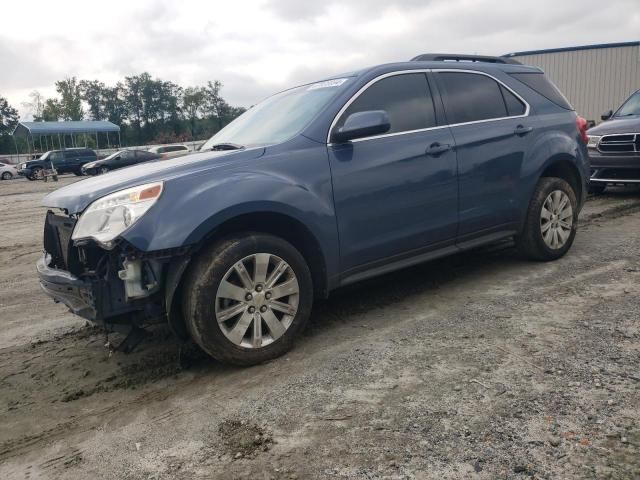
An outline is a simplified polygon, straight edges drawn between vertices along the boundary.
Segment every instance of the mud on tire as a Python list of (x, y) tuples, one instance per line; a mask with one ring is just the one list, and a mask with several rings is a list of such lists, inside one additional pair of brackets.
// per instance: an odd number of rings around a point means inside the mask
[[(578, 206), (575, 191), (564, 179), (553, 177), (541, 177), (531, 198), (525, 222), (522, 232), (516, 239), (516, 245), (519, 251), (526, 257), (533, 260), (544, 261), (554, 260), (564, 256), (571, 247), (576, 234), (578, 215)], [(553, 248), (549, 246), (543, 237), (541, 221), (541, 215), (544, 203), (551, 193), (559, 190), (568, 197), (572, 210), (572, 220), (571, 227), (567, 240), (558, 248)]]

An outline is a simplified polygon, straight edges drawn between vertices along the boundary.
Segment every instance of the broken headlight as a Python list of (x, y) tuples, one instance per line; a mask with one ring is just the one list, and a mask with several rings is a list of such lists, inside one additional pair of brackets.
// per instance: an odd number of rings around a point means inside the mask
[(138, 186), (119, 191), (105, 196), (91, 203), (79, 218), (72, 235), (73, 240), (87, 239), (91, 238), (107, 247), (111, 247), (112, 241), (130, 227), (150, 209), (161, 195), (163, 188), (163, 182), (158, 182)]

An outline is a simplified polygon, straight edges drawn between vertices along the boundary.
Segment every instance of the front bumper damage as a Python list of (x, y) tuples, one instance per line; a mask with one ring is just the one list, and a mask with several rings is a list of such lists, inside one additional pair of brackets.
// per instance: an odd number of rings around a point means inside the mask
[(51, 255), (45, 252), (37, 262), (36, 266), (42, 290), (55, 301), (66, 305), (72, 313), (92, 321), (97, 319), (94, 291), (92, 283), (83, 281), (68, 272), (49, 267), (52, 260)]
[(109, 330), (118, 330), (123, 326), (135, 328), (165, 320), (172, 309), (172, 301), (181, 275), (189, 259), (187, 248), (156, 252), (141, 252), (123, 240), (108, 251), (92, 241), (74, 242), (71, 237), (77, 219), (64, 215), (58, 215), (50, 211), (46, 215), (44, 234), (44, 252), (36, 266), (42, 290), (56, 302), (64, 304), (71, 312), (95, 323), (103, 325)]

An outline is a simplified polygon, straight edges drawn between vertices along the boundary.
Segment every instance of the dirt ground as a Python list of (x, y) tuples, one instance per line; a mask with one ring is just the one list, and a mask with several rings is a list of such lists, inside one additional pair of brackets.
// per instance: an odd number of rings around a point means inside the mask
[(316, 305), (310, 326), (291, 354), (270, 363), (247, 369), (225, 367), (188, 350), (189, 369), (178, 363), (178, 344), (162, 326), (132, 354), (108, 353), (105, 335), (50, 301), (38, 288), (34, 265), (40, 251), (44, 210), (39, 204), (45, 192), (78, 179), (65, 176), (58, 185), (21, 180), (0, 183), (0, 479), (137, 479), (248, 478), (254, 479), (353, 478), (361, 479), (640, 478), (640, 191), (629, 188), (588, 200), (575, 245), (566, 257), (550, 264), (521, 261), (508, 244), (482, 249), (399, 272), (336, 292), (330, 300)]

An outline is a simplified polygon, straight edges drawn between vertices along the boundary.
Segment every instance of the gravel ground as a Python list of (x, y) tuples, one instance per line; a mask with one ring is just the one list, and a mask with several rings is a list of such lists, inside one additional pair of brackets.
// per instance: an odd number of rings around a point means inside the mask
[(263, 478), (453, 479), (536, 478), (640, 478), (640, 191), (623, 189), (588, 201), (575, 244), (568, 256), (552, 264), (520, 261), (508, 244), (478, 250), (399, 272), (338, 291), (328, 301), (317, 304), (309, 327), (291, 354), (265, 365), (244, 369), (224, 367), (191, 350), (185, 355), (189, 368), (178, 362), (178, 345), (162, 326), (132, 354), (108, 353), (105, 335), (72, 315), (40, 293), (33, 266), (41, 248), (43, 208), (38, 205), (45, 192), (78, 179), (64, 176), (58, 184), (23, 181), (0, 182), (0, 323), (0, 478), (130, 479)]

